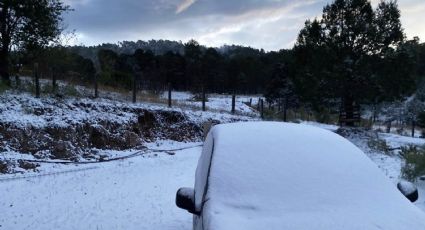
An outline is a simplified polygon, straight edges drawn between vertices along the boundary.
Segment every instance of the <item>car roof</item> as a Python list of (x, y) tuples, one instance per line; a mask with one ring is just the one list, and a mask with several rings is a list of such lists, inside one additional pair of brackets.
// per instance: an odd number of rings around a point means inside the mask
[(210, 133), (214, 140), (214, 148), (209, 179), (209, 184), (204, 206), (204, 223), (212, 229), (240, 229), (240, 225), (245, 229), (353, 229), (425, 229), (425, 215), (408, 201), (361, 150), (339, 135), (326, 130), (306, 125), (274, 122), (252, 122), (216, 125)]

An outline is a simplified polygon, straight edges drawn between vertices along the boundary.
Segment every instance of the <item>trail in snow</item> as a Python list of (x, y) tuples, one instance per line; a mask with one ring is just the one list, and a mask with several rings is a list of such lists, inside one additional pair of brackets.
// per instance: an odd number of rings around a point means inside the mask
[[(164, 154), (152, 154), (144, 158), (140, 157), (119, 161), (100, 164), (99, 168), (67, 174), (57, 174), (52, 176), (34, 177), (25, 179), (0, 182), (0, 229), (29, 229), (33, 230), (56, 229), (89, 229), (158, 229), (162, 230), (191, 229), (191, 215), (175, 206), (175, 193), (179, 187), (192, 187), (194, 182), (194, 173), (202, 147), (177, 151), (175, 156)], [(177, 146), (161, 146), (161, 148), (172, 148)]]

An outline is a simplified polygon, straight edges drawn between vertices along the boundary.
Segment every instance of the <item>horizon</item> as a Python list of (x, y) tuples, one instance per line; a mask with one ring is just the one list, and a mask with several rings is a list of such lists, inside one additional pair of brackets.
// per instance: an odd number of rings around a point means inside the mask
[[(286, 0), (268, 0), (264, 1), (252, 0), (241, 2), (236, 1), (184, 0), (157, 1), (151, 0), (127, 0), (121, 1), (103, 0), (100, 4), (100, 0), (64, 0), (75, 10), (65, 15), (64, 21), (70, 31), (75, 30), (75, 37), (71, 38), (68, 45), (75, 45), (94, 46), (106, 43), (115, 44), (124, 41), (138, 41), (161, 40), (180, 41), (184, 44), (191, 39), (198, 41), (202, 46), (218, 48), (227, 45), (236, 45), (271, 51), (275, 51), (292, 48), (301, 29), (307, 19), (313, 19), (321, 16), (323, 7), (332, 1), (320, 0), (306, 0), (302, 1)], [(406, 0), (397, 2), (401, 13), (401, 20), (407, 40), (417, 36), (422, 40), (425, 36), (425, 30), (421, 29), (422, 13), (425, 9), (425, 3), (418, 0)], [(373, 0), (371, 5), (375, 8), (380, 0)]]

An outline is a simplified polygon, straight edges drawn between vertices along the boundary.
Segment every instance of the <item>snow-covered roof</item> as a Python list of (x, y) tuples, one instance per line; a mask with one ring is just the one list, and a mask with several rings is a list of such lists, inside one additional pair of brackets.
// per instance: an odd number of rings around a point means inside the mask
[(327, 130), (306, 125), (271, 122), (254, 122), (217, 125), (210, 133), (215, 141), (208, 190), (203, 210), (204, 226), (219, 230), (236, 229), (288, 229), (295, 230), (299, 229), (354, 230), (363, 229), (372, 230), (376, 229), (397, 230), (405, 229), (414, 230), (425, 229), (425, 215), (408, 201), (364, 153), (344, 138)]

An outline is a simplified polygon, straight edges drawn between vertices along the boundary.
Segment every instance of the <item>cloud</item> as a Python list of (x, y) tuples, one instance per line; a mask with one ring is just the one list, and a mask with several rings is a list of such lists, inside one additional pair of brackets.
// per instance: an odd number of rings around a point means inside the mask
[[(220, 46), (224, 44), (233, 44), (244, 45), (267, 50), (275, 50), (292, 47), (296, 38), (306, 19), (310, 19), (321, 15), (323, 6), (333, 0), (119, 0), (66, 0), (75, 10), (65, 15), (65, 22), (70, 30), (76, 29), (78, 43), (83, 43), (87, 45), (94, 45), (107, 42), (114, 43), (125, 40), (144, 40), (157, 39), (180, 40), (184, 42), (192, 38), (207, 46)], [(423, 0), (404, 0), (399, 2), (402, 15), (402, 23), (408, 38), (418, 35), (421, 39), (425, 39), (424, 20), (422, 14), (425, 5)], [(375, 4), (379, 0), (373, 0)]]
[(176, 13), (177, 14), (179, 14), (187, 9), (197, 1), (195, 0), (184, 0), (177, 6)]
[(296, 2), (278, 7), (272, 7), (260, 9), (255, 9), (236, 15), (229, 15), (224, 17), (220, 15), (214, 16), (208, 19), (204, 18), (204, 22), (209, 22), (208, 30), (200, 31), (197, 37), (201, 44), (205, 44), (217, 46), (234, 43), (233, 41), (237, 40), (239, 44), (261, 48), (268, 50), (274, 50), (282, 48), (290, 48), (295, 43), (292, 43), (296, 38), (300, 29), (303, 25), (305, 20), (308, 15), (304, 13), (310, 5), (317, 3), (317, 1), (305, 1), (303, 2)]

